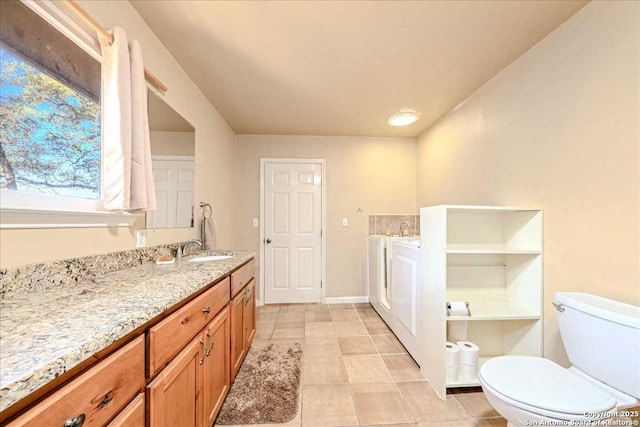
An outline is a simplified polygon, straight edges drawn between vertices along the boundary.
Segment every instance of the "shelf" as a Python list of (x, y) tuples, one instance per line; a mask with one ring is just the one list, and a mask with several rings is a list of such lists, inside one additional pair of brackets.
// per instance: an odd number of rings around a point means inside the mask
[(492, 206), (478, 206), (456, 205), (444, 205), (443, 207), (447, 208), (449, 213), (465, 213), (469, 214), (480, 213), (498, 213), (521, 212), (537, 212), (541, 210), (538, 208), (514, 207)]
[(516, 250), (501, 248), (476, 248), (454, 247), (449, 247), (446, 252), (449, 254), (486, 254), (509, 255), (540, 255), (542, 251), (536, 250)]
[[(470, 387), (476, 387), (481, 385), (478, 378), (470, 378), (472, 379), (467, 378), (459, 377), (459, 380), (454, 382), (446, 382), (446, 388)], [(479, 357), (479, 370), (483, 363), (490, 359), (490, 357)]]
[(541, 315), (521, 307), (510, 301), (497, 301), (493, 302), (470, 302), (470, 310), (473, 316), (447, 316), (446, 321), (473, 321), (510, 320), (537, 320), (541, 318)]
[[(432, 231), (421, 239), (423, 287), (420, 297), (424, 334), (428, 345), (424, 345), (420, 361), (421, 371), (440, 398), (446, 399), (446, 389), (460, 387), (476, 387), (480, 385), (478, 378), (462, 378), (448, 384), (441, 374), (447, 359), (442, 339), (460, 337), (479, 345), (482, 356), (509, 354), (520, 355), (538, 355), (542, 353), (543, 240), (543, 213), (540, 209), (520, 207), (443, 205), (420, 208), (422, 229)], [(471, 316), (459, 316), (447, 317), (444, 307), (447, 301), (469, 301)], [(480, 357), (481, 364), (490, 358)]]

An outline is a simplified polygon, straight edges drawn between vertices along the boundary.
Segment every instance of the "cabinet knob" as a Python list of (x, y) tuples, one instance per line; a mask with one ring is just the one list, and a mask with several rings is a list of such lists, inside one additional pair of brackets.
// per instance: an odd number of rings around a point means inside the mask
[(207, 306), (206, 308), (205, 306), (202, 310), (203, 313), (208, 314), (211, 312), (211, 308)]
[(269, 238), (267, 238), (265, 241), (266, 244), (269, 244), (273, 241)]
[(72, 418), (67, 419), (64, 424), (64, 427), (80, 427), (84, 424), (85, 418), (85, 414), (81, 414), (77, 416)]

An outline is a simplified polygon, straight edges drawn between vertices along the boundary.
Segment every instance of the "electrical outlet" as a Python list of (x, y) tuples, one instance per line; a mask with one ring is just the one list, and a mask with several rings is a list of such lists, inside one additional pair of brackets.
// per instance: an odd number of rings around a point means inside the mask
[(342, 225), (343, 227), (347, 227), (349, 226), (349, 222), (348, 218), (342, 218)]
[(142, 248), (146, 247), (146, 230), (137, 230), (136, 233), (136, 247), (138, 248)]
[(257, 227), (259, 226), (259, 222), (258, 218), (253, 218), (252, 221), (252, 225), (253, 227)]

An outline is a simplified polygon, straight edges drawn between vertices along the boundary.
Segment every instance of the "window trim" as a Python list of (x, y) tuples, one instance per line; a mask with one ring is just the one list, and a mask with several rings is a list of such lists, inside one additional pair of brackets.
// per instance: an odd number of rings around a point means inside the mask
[[(101, 200), (83, 199), (45, 194), (31, 193), (0, 189), (0, 229), (33, 229), (58, 228), (131, 227), (137, 219), (144, 217), (144, 213), (132, 213), (105, 211)], [(22, 0), (22, 3), (31, 9), (101, 64), (103, 60), (97, 36), (92, 29), (87, 28), (76, 16), (65, 9), (63, 4), (58, 3), (48, 0), (35, 1), (31, 0)], [(63, 208), (56, 209), (51, 206), (62, 206)], [(101, 109), (105, 111), (102, 104)]]
[(67, 211), (45, 210), (40, 209), (36, 210), (23, 208), (2, 208), (0, 211), (0, 229), (34, 229), (73, 228), (97, 228), (120, 227), (132, 227), (136, 220), (142, 217), (142, 214), (99, 212), (79, 212)]
[[(22, 192), (2, 189), (0, 193), (2, 204), (0, 211), (0, 229), (54, 228), (80, 228), (103, 227), (129, 227), (145, 213), (110, 212), (102, 210), (102, 201), (44, 194)], [(62, 209), (55, 209), (50, 207), (62, 204), (66, 207)]]

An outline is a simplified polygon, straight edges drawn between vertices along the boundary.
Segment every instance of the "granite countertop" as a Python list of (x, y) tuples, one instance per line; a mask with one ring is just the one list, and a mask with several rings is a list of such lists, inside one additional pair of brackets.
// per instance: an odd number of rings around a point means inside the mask
[[(106, 274), (98, 278), (43, 291), (20, 295), (0, 301), (0, 412), (62, 374), (201, 289), (235, 269), (256, 255), (251, 251), (231, 251), (232, 257), (224, 260), (205, 262), (186, 262), (189, 257), (170, 265), (156, 265), (152, 263)], [(203, 254), (217, 254), (225, 251), (210, 251)]]

